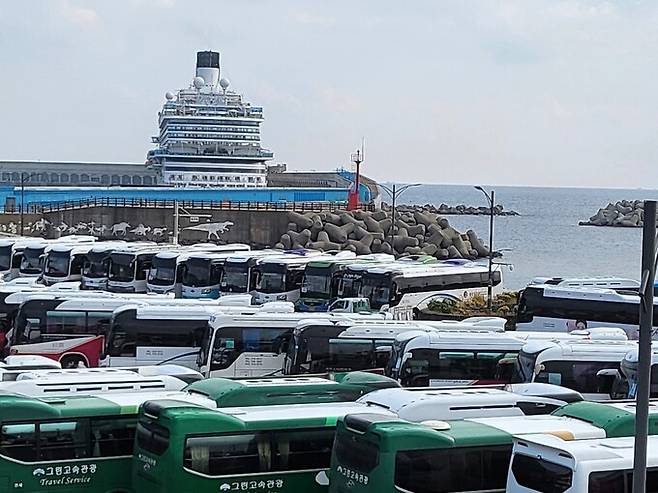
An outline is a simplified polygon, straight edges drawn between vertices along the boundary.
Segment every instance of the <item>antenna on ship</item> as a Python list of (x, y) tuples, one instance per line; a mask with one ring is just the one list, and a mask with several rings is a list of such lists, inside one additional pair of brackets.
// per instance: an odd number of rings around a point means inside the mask
[(351, 161), (355, 163), (356, 167), (355, 174), (355, 179), (353, 184), (353, 188), (349, 191), (348, 196), (348, 210), (354, 210), (359, 208), (359, 198), (360, 176), (360, 165), (364, 159), (364, 138), (362, 138), (362, 144), (361, 149), (357, 149), (356, 152), (351, 155)]

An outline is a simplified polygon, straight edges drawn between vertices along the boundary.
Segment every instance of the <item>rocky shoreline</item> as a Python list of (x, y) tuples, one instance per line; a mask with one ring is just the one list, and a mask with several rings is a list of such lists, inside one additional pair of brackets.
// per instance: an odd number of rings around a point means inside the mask
[(430, 255), (442, 260), (449, 259), (474, 259), (488, 257), (489, 251), (473, 230), (462, 233), (451, 227), (448, 220), (434, 212), (412, 207), (406, 208), (396, 208), (396, 227), (394, 231), (390, 211), (383, 210), (372, 212), (359, 210), (336, 213), (328, 212), (302, 214), (290, 211), (288, 229), (281, 237), (275, 247), (284, 249), (307, 248), (322, 250), (346, 250), (353, 251), (360, 255), (375, 253), (394, 254), (397, 258), (412, 255)]
[(587, 221), (580, 221), (578, 224), (582, 226), (598, 226), (621, 227), (642, 227), (644, 216), (643, 201), (639, 200), (630, 201), (626, 200), (622, 200), (615, 203), (610, 203), (605, 207), (599, 209), (597, 213), (589, 218)]
[[(490, 208), (483, 206), (478, 207), (462, 205), (452, 206), (443, 203), (438, 206), (427, 204), (421, 206), (417, 205), (409, 205), (405, 204), (396, 206), (396, 211), (414, 212), (412, 211), (428, 212), (441, 215), (490, 215)], [(517, 212), (511, 210), (505, 211), (501, 204), (494, 206), (494, 215), (499, 216), (516, 216), (521, 215)], [(384, 204), (384, 210), (390, 210), (390, 205)]]

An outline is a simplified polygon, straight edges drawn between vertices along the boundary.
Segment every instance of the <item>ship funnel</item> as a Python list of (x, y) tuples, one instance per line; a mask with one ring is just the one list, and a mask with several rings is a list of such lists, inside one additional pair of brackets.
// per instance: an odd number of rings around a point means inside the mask
[(201, 77), (205, 83), (204, 85), (211, 88), (214, 92), (217, 91), (218, 83), (220, 74), (219, 53), (211, 51), (202, 51), (197, 52), (196, 73), (196, 77)]

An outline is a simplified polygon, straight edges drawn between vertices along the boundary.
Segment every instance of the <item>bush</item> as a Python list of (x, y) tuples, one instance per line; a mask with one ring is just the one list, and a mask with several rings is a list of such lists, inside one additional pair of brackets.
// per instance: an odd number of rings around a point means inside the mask
[[(431, 301), (428, 305), (428, 309), (434, 312), (467, 317), (485, 314), (489, 314), (487, 307), (487, 297), (483, 295), (477, 294), (464, 299), (456, 300), (447, 299)], [(495, 296), (492, 301), (492, 310), (491, 314), (503, 317), (509, 317), (515, 315), (517, 302), (517, 292), (505, 292)]]

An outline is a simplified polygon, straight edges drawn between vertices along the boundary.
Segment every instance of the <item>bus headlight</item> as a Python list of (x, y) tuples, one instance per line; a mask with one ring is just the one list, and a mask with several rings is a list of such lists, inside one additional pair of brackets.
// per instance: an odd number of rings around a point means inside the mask
[(285, 293), (284, 295), (279, 295), (277, 296), (277, 300), (281, 300), (285, 301), (287, 297), (286, 297)]
[(211, 289), (205, 288), (207, 289), (202, 289), (201, 293), (204, 294), (209, 294), (211, 293)]

